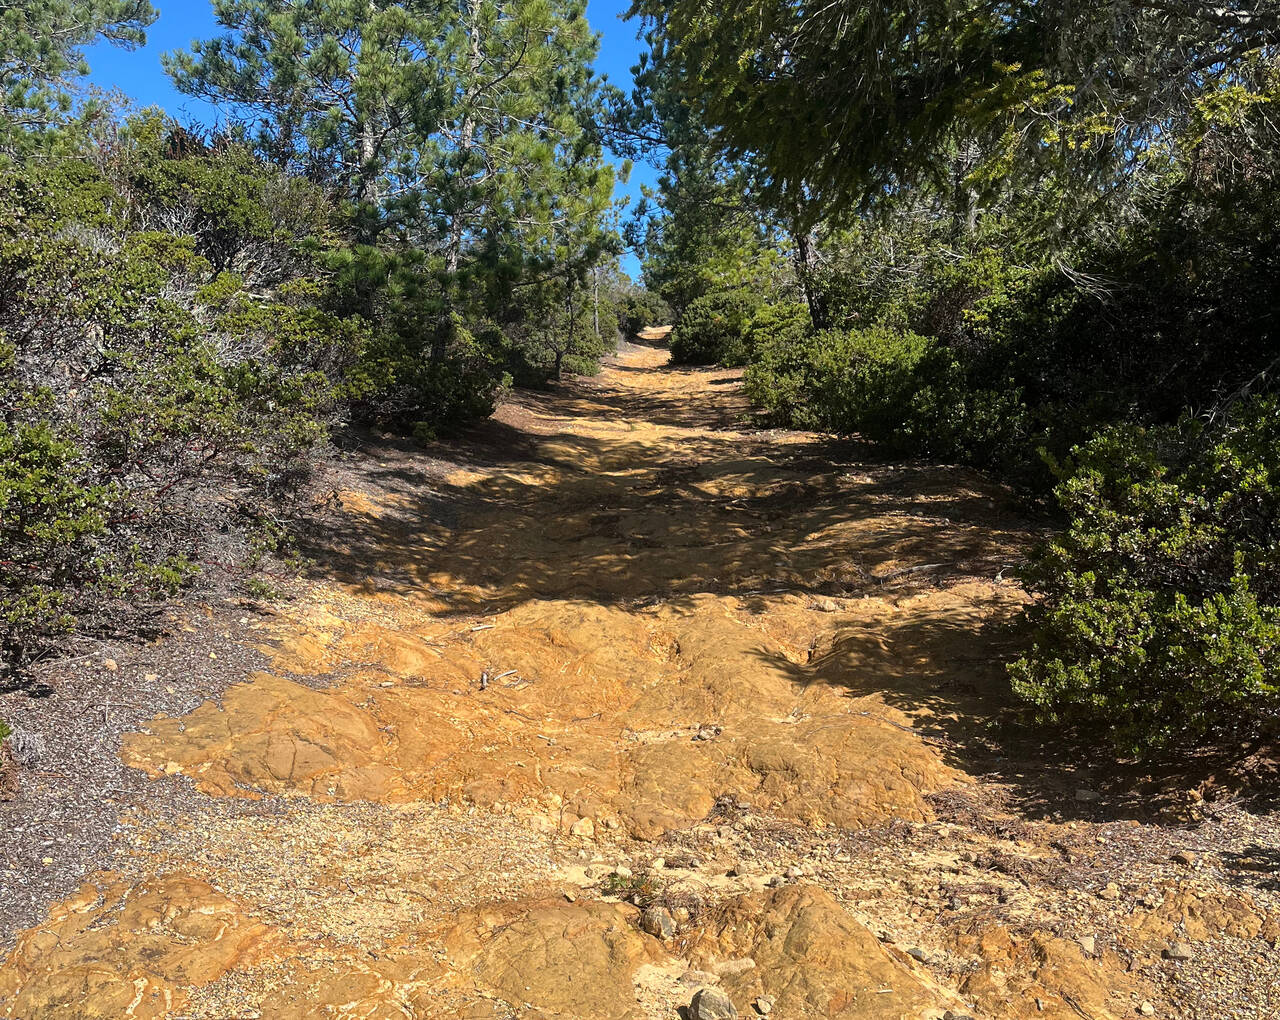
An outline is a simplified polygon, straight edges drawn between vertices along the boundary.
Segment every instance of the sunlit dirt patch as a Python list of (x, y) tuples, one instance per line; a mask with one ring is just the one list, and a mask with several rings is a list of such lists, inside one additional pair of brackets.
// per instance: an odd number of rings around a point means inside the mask
[(862, 826), (894, 817), (927, 818), (926, 795), (962, 779), (916, 723), (931, 725), (956, 678), (992, 682), (982, 663), (955, 661), (985, 619), (1010, 613), (1018, 601), (981, 584), (889, 603), (879, 599), (852, 600), (836, 613), (813, 608), (809, 599), (788, 596), (756, 601), (698, 596), (636, 611), (579, 602), (533, 602), (457, 631), (424, 635), (366, 621), (335, 634), (309, 633), (282, 651), (295, 669), (300, 648), (325, 664), (360, 663), (325, 690), (272, 674), (257, 677), (182, 719), (160, 719), (125, 744), (126, 760), (156, 775), (182, 773), (212, 794), (300, 793), (316, 799), (402, 803), (460, 798), (480, 805), (521, 804), (567, 832), (583, 818), (649, 839), (701, 819), (723, 795), (814, 825)]
[(77, 896), (56, 907), (46, 924), (25, 934), (0, 971), (0, 1005), (4, 1016), (34, 1020), (49, 1017), (151, 1020), (181, 1013), (192, 989), (214, 982), (234, 968), (249, 967), (282, 951), (279, 941), (268, 928), (245, 914), (240, 906), (201, 880), (179, 875), (158, 878), (136, 885), (113, 883), (106, 875), (102, 889), (87, 884)]

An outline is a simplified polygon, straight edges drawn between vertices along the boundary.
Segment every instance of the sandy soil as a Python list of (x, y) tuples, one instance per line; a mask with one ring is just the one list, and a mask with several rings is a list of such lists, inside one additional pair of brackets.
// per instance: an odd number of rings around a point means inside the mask
[[(1149, 794), (1155, 778), (1101, 774), (1086, 752), (1019, 727), (1002, 674), (1026, 595), (1011, 577), (1033, 534), (999, 488), (964, 470), (878, 463), (853, 445), (751, 428), (735, 372), (672, 369), (658, 336), (626, 351), (599, 377), (512, 399), (472, 441), (425, 452), (386, 444), (346, 468), (339, 511), (312, 541), (313, 574), (277, 615), (211, 611), (200, 664), (169, 685), (119, 652), (109, 676), (154, 676), (169, 694), (104, 729), (113, 765), (85, 787), (116, 783), (117, 801), (94, 799), (89, 826), (54, 808), (75, 786), (20, 776), (29, 793), (4, 806), (4, 824), (74, 830), (90, 872), (29, 883), (30, 853), (8, 862), (22, 893), (3, 912), (11, 952), (0, 966), (0, 1017), (675, 1018), (702, 986), (723, 989), (743, 1016), (797, 1018), (1264, 1017), (1280, 1011), (1280, 900), (1270, 876), (1280, 845), (1273, 821), (1182, 788)], [(181, 630), (146, 660), (192, 664)], [(38, 729), (39, 707), (26, 707), (20, 723)]]

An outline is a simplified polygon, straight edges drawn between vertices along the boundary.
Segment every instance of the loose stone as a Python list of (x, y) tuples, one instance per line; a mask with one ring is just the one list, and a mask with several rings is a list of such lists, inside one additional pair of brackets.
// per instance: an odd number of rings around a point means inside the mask
[(651, 906), (642, 913), (641, 924), (642, 930), (655, 937), (665, 941), (675, 937), (677, 929), (672, 915), (666, 908), (658, 906)]
[(732, 1002), (724, 992), (714, 988), (701, 988), (693, 997), (690, 1007), (690, 1020), (737, 1020), (738, 1013)]

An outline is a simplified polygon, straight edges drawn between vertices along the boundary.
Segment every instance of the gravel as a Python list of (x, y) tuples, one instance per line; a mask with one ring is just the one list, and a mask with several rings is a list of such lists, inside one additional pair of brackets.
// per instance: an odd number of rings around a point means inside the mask
[(123, 765), (119, 753), (122, 734), (142, 728), (156, 714), (182, 715), (263, 667), (266, 658), (251, 645), (262, 640), (262, 615), (247, 601), (234, 599), (171, 610), (166, 636), (154, 645), (82, 642), (72, 658), (37, 667), (25, 688), (0, 694), (0, 715), (13, 729), (13, 797), (0, 802), (0, 954), (9, 949), (17, 933), (43, 919), (51, 905), (71, 894), (93, 873), (111, 861), (113, 840), (123, 819), (144, 808), (147, 814), (191, 809), (202, 799), (185, 779), (152, 782), (141, 772)]

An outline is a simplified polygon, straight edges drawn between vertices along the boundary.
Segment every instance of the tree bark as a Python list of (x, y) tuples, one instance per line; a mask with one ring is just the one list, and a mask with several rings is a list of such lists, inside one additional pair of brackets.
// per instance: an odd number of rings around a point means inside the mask
[[(356, 127), (359, 143), (359, 166), (357, 170), (357, 203), (358, 209), (357, 238), (360, 243), (372, 244), (376, 239), (378, 231), (378, 211), (384, 198), (380, 170), (377, 164), (379, 135), (381, 127), (378, 111), (371, 108), (361, 109), (357, 97), (355, 110), (361, 119)], [(365, 26), (371, 24), (376, 14), (372, 0), (366, 0)], [(358, 70), (357, 77), (353, 82), (354, 88), (359, 89)]]
[[(445, 297), (443, 303), (441, 326), (433, 342), (431, 356), (433, 362), (443, 361), (445, 332), (443, 319), (450, 316), (455, 295), (450, 292), (456, 288), (461, 262), (461, 252), (465, 234), (464, 186), (456, 197), (457, 204), (452, 213), (445, 253)], [(479, 77), (482, 64), (482, 52), (479, 34), (479, 12), (480, 0), (471, 0), (468, 4), (468, 34), (470, 42), (469, 66), (471, 75), (470, 88)], [(466, 155), (475, 145), (476, 124), (469, 107), (464, 114), (458, 140), (459, 150)]]
[(793, 237), (797, 275), (808, 307), (812, 326), (816, 331), (829, 328), (829, 317), (825, 297), (816, 281), (817, 260), (808, 231), (797, 227), (793, 231)]

